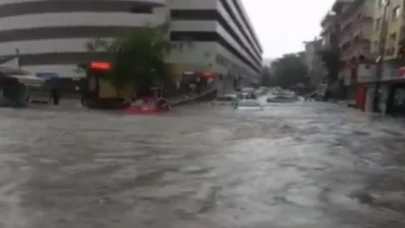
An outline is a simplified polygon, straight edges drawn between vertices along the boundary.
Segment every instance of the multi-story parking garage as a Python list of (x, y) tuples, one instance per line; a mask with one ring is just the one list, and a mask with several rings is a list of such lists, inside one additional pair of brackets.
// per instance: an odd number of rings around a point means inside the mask
[(170, 5), (171, 31), (170, 36), (172, 41), (187, 40), (191, 40), (194, 44), (190, 47), (179, 51), (172, 55), (170, 61), (182, 63), (187, 63), (187, 65), (196, 68), (210, 69), (215, 72), (222, 74), (226, 78), (243, 78), (247, 81), (253, 81), (257, 80), (262, 68), (262, 49), (246, 13), (240, 0), (173, 0)]
[(20, 63), (24, 69), (34, 72), (56, 72), (62, 77), (68, 77), (75, 76), (75, 70), (78, 63), (88, 60), (95, 53), (89, 53), (85, 47), (85, 43), (94, 38), (105, 38), (118, 36), (124, 31), (135, 26), (141, 26), (147, 23), (158, 23), (164, 18), (153, 11), (155, 6), (162, 6), (165, 0), (124, 1), (112, 0), (108, 1), (92, 0), (1, 0), (0, 4), (0, 55), (14, 55), (18, 48), (20, 55)]
[(154, 25), (162, 23), (169, 19), (171, 23), (170, 38), (174, 43), (188, 40), (193, 44), (173, 52), (168, 58), (168, 62), (177, 64), (181, 70), (188, 71), (196, 70), (213, 71), (229, 77), (240, 77), (255, 81), (261, 70), (262, 50), (240, 0), (1, 0), (0, 5), (0, 56), (19, 56), (19, 61), (23, 69), (36, 73), (45, 72), (54, 72), (63, 77), (72, 77), (77, 76), (77, 64), (88, 60), (94, 57), (94, 53), (88, 52), (85, 47), (85, 43), (94, 38), (114, 38), (131, 28), (149, 24)]

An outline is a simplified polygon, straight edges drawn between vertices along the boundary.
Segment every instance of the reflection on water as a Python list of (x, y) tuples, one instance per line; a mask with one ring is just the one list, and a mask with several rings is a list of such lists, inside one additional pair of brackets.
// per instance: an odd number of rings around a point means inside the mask
[(293, 104), (273, 104), (265, 107), (265, 111), (239, 112), (227, 107), (213, 107), (204, 103), (175, 109), (171, 113), (153, 116), (124, 115), (116, 112), (97, 112), (84, 110), (75, 104), (64, 107), (51, 107), (22, 110), (2, 109), (0, 127), (0, 209), (1, 227), (174, 227), (264, 227), (309, 228), (340, 227), (351, 228), (386, 227), (395, 228), (404, 227), (404, 169), (405, 157), (402, 152), (405, 145), (402, 121), (385, 118), (376, 119), (363, 113), (335, 105), (316, 103), (297, 103)]

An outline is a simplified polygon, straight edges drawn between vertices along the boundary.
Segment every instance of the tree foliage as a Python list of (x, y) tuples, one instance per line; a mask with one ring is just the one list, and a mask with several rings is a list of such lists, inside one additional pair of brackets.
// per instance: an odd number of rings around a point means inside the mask
[(126, 85), (130, 84), (134, 84), (139, 95), (144, 95), (149, 92), (150, 86), (163, 83), (171, 79), (171, 74), (169, 65), (165, 61), (165, 57), (175, 48), (166, 37), (167, 25), (161, 25), (156, 27), (146, 26), (132, 29), (129, 33), (124, 36), (110, 40), (104, 39), (94, 39), (85, 44), (86, 48), (89, 52), (105, 52), (104, 59), (112, 63), (112, 69), (110, 73), (106, 75), (106, 79), (117, 88), (121, 88)]
[(338, 77), (339, 72), (340, 68), (340, 60), (339, 55), (336, 51), (330, 50), (324, 50), (319, 52), (322, 62), (323, 61), (328, 72), (328, 76), (329, 82), (334, 82)]
[(296, 54), (288, 54), (280, 58), (275, 60), (272, 64), (273, 71), (272, 78), (272, 82), (274, 86), (279, 86), (285, 88), (289, 88), (300, 83), (307, 83), (308, 81), (307, 74), (308, 70), (306, 66), (303, 62), (300, 56)]
[(274, 83), (273, 76), (271, 72), (271, 68), (269, 67), (264, 67), (261, 75), (261, 82), (263, 86), (269, 87), (274, 85)]

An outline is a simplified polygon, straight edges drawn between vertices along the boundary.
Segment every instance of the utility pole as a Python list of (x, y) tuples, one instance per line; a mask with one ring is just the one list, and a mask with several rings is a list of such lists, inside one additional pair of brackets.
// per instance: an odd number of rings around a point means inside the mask
[(390, 4), (390, 0), (385, 0), (383, 8), (383, 14), (381, 20), (381, 27), (379, 49), (379, 55), (376, 61), (376, 80), (374, 93), (373, 106), (373, 111), (379, 113), (380, 111), (380, 93), (381, 79), (383, 74), (384, 66), (384, 60), (386, 44), (387, 32), (388, 23), (387, 20), (387, 11)]

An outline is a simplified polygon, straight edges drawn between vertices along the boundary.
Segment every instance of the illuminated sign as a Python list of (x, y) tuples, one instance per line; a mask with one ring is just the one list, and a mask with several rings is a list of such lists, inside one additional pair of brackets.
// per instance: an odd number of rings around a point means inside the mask
[(214, 76), (214, 74), (210, 72), (206, 72), (202, 73), (202, 76), (206, 78), (213, 78)]
[(107, 62), (91, 62), (90, 67), (90, 69), (97, 70), (110, 70), (111, 68), (111, 63)]

